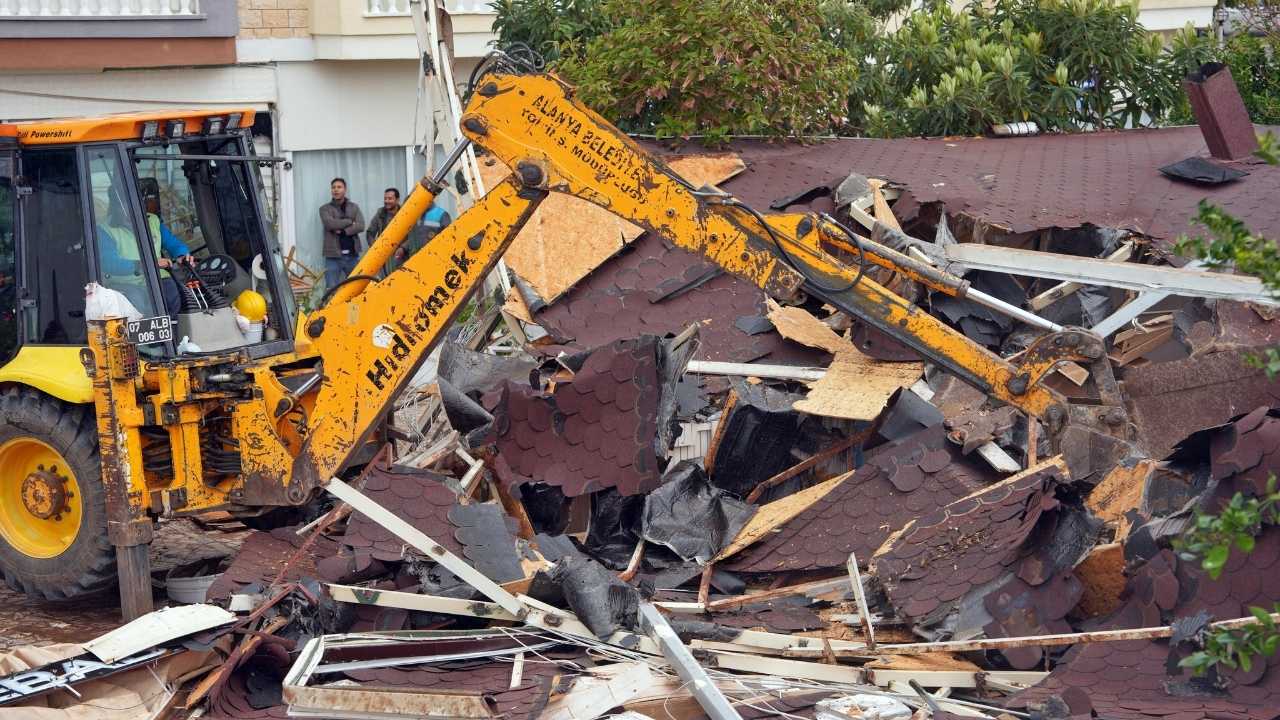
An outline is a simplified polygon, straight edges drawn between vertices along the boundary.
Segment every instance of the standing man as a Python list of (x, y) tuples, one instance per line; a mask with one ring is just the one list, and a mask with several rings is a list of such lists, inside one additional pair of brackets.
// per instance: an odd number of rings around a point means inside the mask
[[(375, 214), (368, 224), (367, 239), (369, 246), (373, 245), (401, 208), (400, 200), (401, 196), (397, 188), (391, 187), (384, 191), (384, 203)], [(385, 268), (385, 273), (389, 275), (399, 264), (403, 257), (402, 252), (408, 238), (405, 243), (398, 248), (394, 258), (388, 261)]]
[(325, 258), (325, 278), (326, 290), (332, 290), (351, 274), (362, 251), (359, 236), (365, 229), (365, 221), (358, 205), (347, 198), (347, 185), (345, 179), (338, 177), (331, 181), (331, 202), (321, 206), (319, 212), (324, 231), (323, 253)]

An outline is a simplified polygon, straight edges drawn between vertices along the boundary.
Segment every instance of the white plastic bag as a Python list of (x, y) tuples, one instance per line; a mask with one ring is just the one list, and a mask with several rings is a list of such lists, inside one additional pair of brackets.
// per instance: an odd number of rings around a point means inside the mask
[(143, 317), (141, 313), (129, 300), (125, 295), (117, 291), (102, 286), (95, 282), (90, 282), (85, 286), (86, 296), (86, 306), (85, 313), (86, 319), (91, 321), (115, 318), (124, 318), (128, 320), (138, 320)]
[(184, 335), (177, 348), (177, 352), (181, 354), (199, 353), (203, 351), (198, 345), (190, 341), (189, 336)]
[(815, 720), (847, 720), (852, 717), (861, 720), (910, 720), (913, 714), (909, 707), (895, 698), (868, 694), (856, 694), (856, 695), (822, 699), (815, 706)]
[(248, 318), (236, 311), (235, 314), (235, 321), (241, 333), (249, 333), (252, 323)]

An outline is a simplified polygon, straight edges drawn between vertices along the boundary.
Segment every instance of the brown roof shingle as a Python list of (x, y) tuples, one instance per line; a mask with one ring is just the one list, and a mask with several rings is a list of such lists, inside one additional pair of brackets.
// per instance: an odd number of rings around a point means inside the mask
[(659, 396), (658, 338), (650, 336), (618, 341), (593, 350), (571, 380), (557, 384), (549, 395), (508, 381), (482, 398), (485, 408), (493, 415), (498, 457), (495, 466), (499, 478), (508, 485), (532, 480), (559, 487), (570, 497), (614, 487), (625, 496), (650, 491), (659, 485), (661, 466), (654, 442), (658, 436)]
[[(1036, 628), (1040, 635), (1059, 622), (1074, 604), (1065, 602), (1060, 593), (1073, 582), (1065, 576), (1092, 543), (1079, 537), (1095, 534), (1101, 525), (1086, 515), (1070, 524), (1063, 519), (1067, 513), (1084, 513), (1059, 493), (1069, 479), (1060, 459), (1055, 459), (926, 514), (906, 526), (873, 560), (873, 566), (896, 613), (925, 633), (958, 611), (961, 605), (982, 602), (995, 619), (983, 628), (988, 634), (1007, 635)], [(948, 632), (972, 632), (978, 628), (947, 627)], [(1039, 592), (1037, 587), (1058, 584), (1054, 591)], [(1019, 614), (1018, 608), (1034, 608), (1034, 612)], [(990, 597), (993, 592), (1007, 593), (1007, 597)], [(1015, 652), (1010, 661), (1025, 661)]]
[(783, 572), (843, 567), (852, 551), (864, 564), (891, 534), (916, 517), (961, 498), (985, 486), (990, 477), (961, 455), (958, 447), (947, 441), (944, 428), (939, 425), (872, 450), (861, 468), (822, 499), (771, 534), (722, 563), (726, 569), (739, 572)]
[(1280, 190), (1280, 168), (1249, 161), (1241, 165), (1252, 174), (1237, 182), (1208, 187), (1174, 181), (1158, 172), (1159, 167), (1193, 156), (1208, 156), (1199, 127), (1185, 127), (1052, 135), (1020, 138), (835, 139), (807, 145), (738, 141), (731, 145), (747, 165), (747, 170), (722, 184), (724, 189), (763, 211), (774, 200), (819, 185), (835, 188), (851, 171), (904, 185), (917, 203), (943, 202), (950, 214), (962, 213), (1015, 232), (1089, 224), (1128, 229), (1169, 241), (1188, 231), (1199, 201), (1204, 197), (1228, 210), (1264, 236), (1280, 237), (1280, 204), (1273, 202)]

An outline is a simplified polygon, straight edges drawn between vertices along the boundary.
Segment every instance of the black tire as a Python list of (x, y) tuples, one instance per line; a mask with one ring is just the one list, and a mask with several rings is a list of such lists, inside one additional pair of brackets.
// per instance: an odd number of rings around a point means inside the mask
[[(66, 403), (29, 388), (11, 387), (0, 394), (0, 446), (11, 439), (25, 437), (38, 439), (58, 451), (73, 471), (80, 491), (81, 525), (74, 541), (64, 552), (52, 558), (40, 558), (27, 555), (0, 538), (0, 569), (8, 586), (34, 599), (48, 601), (69, 601), (102, 594), (117, 583), (115, 550), (107, 536), (107, 518), (95, 419), (91, 407)], [(22, 482), (22, 478), (0, 477), (2, 483)]]

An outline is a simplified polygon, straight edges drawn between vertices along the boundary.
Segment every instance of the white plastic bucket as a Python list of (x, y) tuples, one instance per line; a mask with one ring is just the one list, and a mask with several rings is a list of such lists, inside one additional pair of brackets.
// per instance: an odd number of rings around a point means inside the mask
[(255, 323), (250, 323), (248, 331), (244, 333), (246, 343), (257, 343), (262, 341), (264, 328), (263, 322), (257, 322)]
[(216, 581), (220, 574), (191, 577), (166, 577), (166, 591), (169, 599), (175, 602), (185, 604), (195, 604), (204, 603), (208, 588)]

